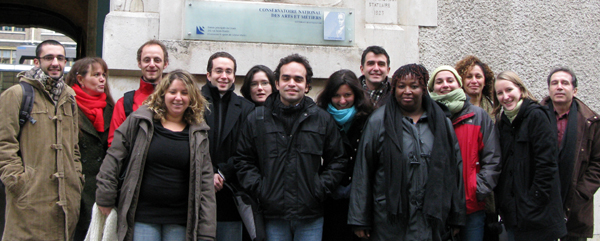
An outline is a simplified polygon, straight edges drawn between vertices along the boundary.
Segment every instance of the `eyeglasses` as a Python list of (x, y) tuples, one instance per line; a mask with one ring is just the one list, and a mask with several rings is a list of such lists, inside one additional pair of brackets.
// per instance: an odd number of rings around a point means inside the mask
[(233, 74), (233, 70), (232, 69), (228, 69), (224, 70), (220, 68), (218, 68), (212, 71), (214, 72), (218, 75), (223, 75), (221, 74), (226, 73), (228, 75), (229, 75)]
[(62, 55), (55, 56), (51, 55), (45, 55), (47, 56), (43, 56), (38, 59), (43, 59), (45, 61), (54, 61), (52, 60), (57, 59), (57, 61), (62, 62), (66, 60), (66, 57)]
[(261, 82), (256, 81), (254, 83), (253, 81), (250, 85), (251, 88), (258, 88), (259, 86), (264, 87), (269, 85), (271, 84), (267, 81), (259, 81)]

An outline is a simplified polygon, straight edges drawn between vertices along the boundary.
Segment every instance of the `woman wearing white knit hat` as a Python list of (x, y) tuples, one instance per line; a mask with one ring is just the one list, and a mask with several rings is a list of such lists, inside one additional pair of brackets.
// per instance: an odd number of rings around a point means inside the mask
[(451, 114), (451, 118), (459, 144), (463, 161), (463, 176), (465, 189), (467, 212), (466, 226), (459, 232), (463, 240), (470, 241), (475, 240), (479, 241), (483, 240), (485, 213), (485, 198), (492, 193), (500, 174), (500, 149), (498, 136), (492, 120), (485, 110), (471, 104), (468, 97), (462, 88), (462, 78), (452, 66), (440, 66), (434, 71), (429, 80), (428, 87), (432, 99), (447, 106)]

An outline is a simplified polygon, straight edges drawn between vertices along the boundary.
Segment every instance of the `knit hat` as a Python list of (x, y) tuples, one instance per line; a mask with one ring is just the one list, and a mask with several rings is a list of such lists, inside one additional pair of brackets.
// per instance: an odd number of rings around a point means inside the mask
[(434, 88), (433, 89), (434, 83), (436, 81), (434, 81), (437, 74), (438, 73), (442, 71), (448, 71), (452, 72), (456, 79), (459, 85), (459, 87), (462, 87), (462, 79), (455, 69), (452, 66), (444, 65), (435, 69), (434, 71), (430, 76), (430, 78), (428, 84), (428, 90), (431, 92), (433, 92)]

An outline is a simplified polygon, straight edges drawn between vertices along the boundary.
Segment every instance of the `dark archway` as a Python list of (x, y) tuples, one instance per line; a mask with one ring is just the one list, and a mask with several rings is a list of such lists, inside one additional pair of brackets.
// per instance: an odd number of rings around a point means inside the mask
[(0, 25), (16, 26), (21, 27), (40, 27), (62, 33), (77, 42), (77, 58), (88, 56), (100, 56), (101, 52), (103, 24), (105, 16), (109, 11), (108, 7), (111, 0), (4, 0), (0, 0)]

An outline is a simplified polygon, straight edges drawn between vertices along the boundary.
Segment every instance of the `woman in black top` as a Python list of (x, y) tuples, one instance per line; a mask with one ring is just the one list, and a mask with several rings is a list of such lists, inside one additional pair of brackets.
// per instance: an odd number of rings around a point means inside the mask
[[(208, 147), (208, 127), (202, 117), (207, 103), (195, 85), (196, 81), (188, 72), (181, 70), (174, 70), (161, 80), (155, 91), (137, 111), (131, 114), (128, 118), (115, 132), (115, 138), (102, 165), (98, 178), (97, 204), (102, 212), (107, 215), (116, 204), (118, 220), (118, 240), (157, 240), (214, 240), (216, 232), (216, 206), (212, 168)], [(118, 180), (118, 173), (125, 167), (124, 180)], [(121, 190), (116, 190), (116, 184), (120, 181), (122, 185)], [(115, 198), (117, 191), (120, 195), (117, 201)], [(128, 162), (124, 159), (129, 156)]]
[(80, 209), (80, 215), (75, 233), (74, 241), (84, 240), (91, 220), (93, 205), (95, 201), (96, 181), (95, 177), (98, 173), (104, 157), (108, 148), (107, 138), (114, 105), (114, 101), (110, 92), (108, 80), (108, 67), (103, 59), (96, 57), (86, 57), (75, 62), (65, 80), (66, 84), (72, 87), (76, 93), (75, 97), (77, 102), (79, 113), (79, 140), (78, 144), (80, 149), (82, 168), (82, 173), (85, 177), (85, 183), (82, 195)]
[(351, 178), (354, 166), (354, 160), (356, 156), (356, 151), (365, 121), (372, 111), (372, 107), (369, 102), (365, 92), (362, 88), (355, 74), (351, 71), (347, 69), (342, 69), (332, 74), (326, 83), (325, 87), (317, 99), (318, 106), (328, 111), (334, 118), (342, 134), (344, 143), (345, 150), (350, 158), (350, 160), (347, 166), (346, 175), (343, 179), (340, 185), (325, 202), (324, 215), (323, 240), (358, 240), (358, 239), (347, 224), (347, 220), (349, 200), (351, 185)]

